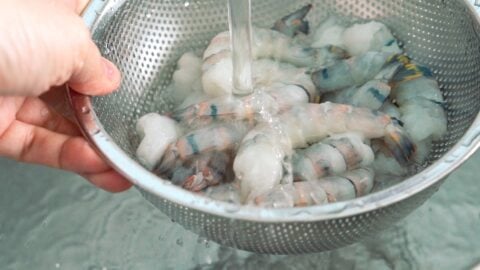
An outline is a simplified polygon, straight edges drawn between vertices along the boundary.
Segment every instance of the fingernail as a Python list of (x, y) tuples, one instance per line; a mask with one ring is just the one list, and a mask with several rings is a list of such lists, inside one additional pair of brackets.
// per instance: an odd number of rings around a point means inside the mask
[(116, 69), (115, 65), (108, 60), (104, 58), (103, 59), (105, 70), (105, 74), (107, 78), (111, 81), (115, 80), (116, 74)]

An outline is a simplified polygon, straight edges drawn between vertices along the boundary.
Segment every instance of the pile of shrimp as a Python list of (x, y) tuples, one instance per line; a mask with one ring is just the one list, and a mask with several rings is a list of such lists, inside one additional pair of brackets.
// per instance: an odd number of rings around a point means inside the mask
[(313, 5), (307, 5), (277, 21), (271, 29), (254, 28), (252, 48), (254, 92), (248, 95), (237, 96), (232, 93), (232, 56), (229, 31), (220, 33), (213, 38), (201, 58), (190, 52), (180, 58), (171, 84), (167, 89), (176, 109), (164, 115), (151, 113), (139, 118), (136, 129), (141, 139), (136, 155), (144, 166), (179, 186), (215, 199), (228, 202), (278, 208), (308, 206), (353, 199), (370, 193), (380, 175), (406, 176), (410, 164), (422, 163), (428, 155), (432, 142), (445, 134), (447, 126), (443, 97), (431, 71), (403, 54), (398, 42), (386, 26), (376, 21), (349, 25), (337, 17), (329, 17), (311, 32), (306, 18)]

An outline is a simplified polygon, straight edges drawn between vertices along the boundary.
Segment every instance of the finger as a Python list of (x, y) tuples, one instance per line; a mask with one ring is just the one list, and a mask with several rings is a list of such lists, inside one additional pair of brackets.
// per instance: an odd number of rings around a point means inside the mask
[(88, 95), (105, 95), (115, 90), (120, 86), (121, 78), (120, 72), (114, 64), (108, 60), (100, 56), (100, 53), (93, 41), (89, 40), (85, 46), (82, 54), (81, 55), (81, 65), (75, 67), (68, 82), (69, 86), (76, 91)]
[(17, 121), (15, 121), (5, 133), (0, 138), (0, 155), (16, 159), (23, 162), (34, 163), (71, 171), (85, 176), (90, 182), (99, 187), (108, 191), (115, 192), (119, 192), (128, 189), (131, 185), (128, 181), (109, 167), (88, 144), (82, 137), (73, 137), (52, 132), (42, 128), (33, 126)]
[(30, 98), (26, 98), (23, 104), (18, 111), (16, 115), (16, 120), (32, 125), (42, 127), (49, 130), (67, 135), (74, 136), (80, 136), (81, 134), (77, 126), (52, 109), (44, 102), (38, 98), (28, 97)]
[(79, 174), (94, 174), (104, 172), (111, 169), (82, 137), (74, 137), (53, 132), (43, 128), (31, 125), (15, 120), (0, 138), (0, 155), (12, 158), (24, 162), (38, 164), (75, 172)]
[(69, 101), (67, 93), (67, 89), (66, 84), (58, 87), (53, 87), (48, 91), (39, 97), (47, 106), (68, 120), (73, 123), (77, 123), (75, 113), (72, 108)]
[[(120, 73), (114, 64), (101, 56), (97, 47), (89, 36), (84, 38), (84, 39), (80, 64), (74, 67), (73, 74), (68, 82), (71, 87), (77, 91), (85, 94), (96, 95), (106, 94), (119, 87), (120, 81)], [(52, 0), (66, 5), (78, 14), (85, 8), (89, 1), (87, 0)]]
[(132, 186), (132, 183), (127, 180), (122, 176), (114, 170), (104, 172), (95, 174), (87, 174), (82, 176), (96, 186), (110, 192), (120, 192), (124, 191), (128, 189)]

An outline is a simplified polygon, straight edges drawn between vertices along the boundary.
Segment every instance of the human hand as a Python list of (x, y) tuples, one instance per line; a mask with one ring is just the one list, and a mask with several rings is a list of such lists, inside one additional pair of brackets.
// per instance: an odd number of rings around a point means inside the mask
[(84, 139), (76, 126), (49, 106), (40, 96), (46, 94), (53, 89), (66, 83), (78, 92), (89, 95), (102, 95), (110, 93), (119, 86), (121, 78), (119, 71), (112, 63), (101, 57), (100, 52), (91, 39), (88, 30), (78, 15), (89, 0), (0, 0), (0, 156), (4, 156), (24, 162), (39, 164), (74, 172), (84, 177), (96, 186), (112, 192), (119, 192), (127, 189), (132, 185), (103, 161)]

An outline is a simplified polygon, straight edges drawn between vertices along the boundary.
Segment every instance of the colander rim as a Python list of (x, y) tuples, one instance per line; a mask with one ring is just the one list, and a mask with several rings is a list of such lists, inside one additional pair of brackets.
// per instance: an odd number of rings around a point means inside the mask
[[(422, 191), (440, 181), (451, 173), (470, 157), (480, 146), (480, 112), (476, 117), (471, 126), (458, 142), (442, 157), (422, 171), (393, 186), (366, 196), (343, 202), (298, 208), (273, 209), (250, 206), (239, 206), (214, 200), (188, 191), (174, 185), (168, 181), (157, 176), (140, 165), (118, 146), (105, 130), (97, 117), (92, 104), (92, 97), (83, 95), (68, 88), (68, 97), (70, 104), (74, 111), (79, 125), (85, 137), (92, 144), (111, 166), (133, 183), (139, 188), (165, 200), (178, 204), (188, 209), (193, 209), (205, 213), (233, 219), (260, 222), (302, 222), (321, 221), (360, 215), (400, 202)], [(93, 0), (86, 9), (83, 16), (85, 22), (90, 29), (94, 29), (108, 9), (111, 1)], [(466, 0), (460, 0), (468, 6), (476, 21), (480, 24), (480, 18), (471, 4)]]

